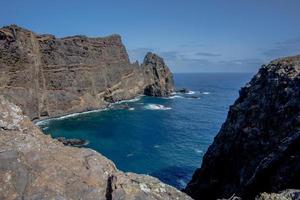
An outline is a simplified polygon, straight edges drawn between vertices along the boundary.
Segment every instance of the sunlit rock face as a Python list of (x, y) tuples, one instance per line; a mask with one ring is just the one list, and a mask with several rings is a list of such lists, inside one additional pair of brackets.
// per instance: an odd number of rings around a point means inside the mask
[(267, 65), (263, 65), (259, 71), (247, 85), (240, 90), (240, 96), (230, 108), (227, 118), (220, 131), (215, 138), (213, 143), (209, 148), (203, 159), (202, 166), (194, 174), (192, 179), (185, 189), (186, 192), (196, 199), (205, 199), (228, 198), (234, 194), (245, 199), (253, 199), (259, 192), (277, 192), (289, 188), (300, 188), (300, 73), (300, 56), (295, 56), (276, 60)]
[(166, 96), (170, 95), (174, 87), (172, 74), (161, 57), (151, 53), (147, 54), (144, 64), (130, 63), (128, 55), (119, 35), (113, 35), (106, 37), (89, 38), (85, 36), (76, 36), (60, 38), (47, 34), (40, 35), (15, 25), (0, 28), (0, 92), (13, 102), (21, 107), (26, 114), (32, 119), (37, 119), (102, 108), (113, 102), (126, 99), (130, 99), (142, 94), (157, 96)]

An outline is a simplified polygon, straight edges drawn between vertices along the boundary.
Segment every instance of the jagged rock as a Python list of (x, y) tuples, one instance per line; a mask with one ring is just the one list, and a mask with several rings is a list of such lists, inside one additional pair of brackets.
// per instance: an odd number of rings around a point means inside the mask
[(136, 63), (131, 64), (124, 46), (119, 35), (113, 35), (101, 38), (89, 38), (85, 36), (76, 36), (60, 38), (47, 34), (40, 35), (15, 25), (0, 28), (0, 93), (4, 95), (11, 101), (20, 106), (25, 113), (32, 119), (37, 119), (58, 116), (76, 112), (102, 108), (113, 102), (126, 99), (130, 99), (142, 94), (157, 96), (162, 96), (169, 95), (173, 89), (173, 80), (171, 72), (164, 63), (163, 59), (149, 52), (145, 58), (144, 64), (140, 65)]
[(21, 109), (8, 101), (0, 94), (0, 200), (11, 199), (28, 199), (32, 200), (47, 199), (84, 199), (111, 200), (128, 199), (132, 200), (137, 199), (161, 200), (170, 199), (182, 199), (191, 200), (191, 198), (185, 194), (168, 185), (164, 184), (157, 179), (149, 176), (130, 173), (124, 173), (116, 169), (115, 164), (100, 154), (90, 149), (64, 146), (62, 143), (41, 132), (39, 128), (32, 123), (29, 118), (23, 115)]
[(186, 88), (182, 88), (177, 90), (176, 91), (176, 92), (183, 93), (188, 93), (190, 91)]
[(205, 199), (228, 198), (234, 194), (245, 199), (253, 199), (258, 194), (262, 192), (277, 192), (289, 188), (300, 188), (300, 73), (300, 56), (295, 56), (276, 60), (267, 65), (264, 65), (248, 84), (240, 90), (240, 96), (230, 108), (227, 118), (220, 131), (215, 138), (213, 143), (209, 148), (203, 159), (202, 166), (194, 174), (192, 179), (184, 190), (195, 199)]
[(146, 77), (150, 77), (150, 78), (149, 82), (152, 83), (145, 87), (144, 92), (145, 95), (152, 96), (170, 96), (174, 89), (173, 76), (166, 64), (165, 64), (163, 59), (155, 54), (148, 52), (145, 57), (142, 65), (146, 70)]
[(56, 138), (56, 139), (61, 142), (65, 145), (71, 146), (80, 147), (87, 145), (89, 142), (87, 140), (79, 139), (74, 138), (68, 139), (64, 137), (60, 137)]
[(299, 190), (287, 189), (289, 190), (285, 190), (279, 193), (263, 193), (259, 195), (254, 199), (257, 200), (300, 200), (300, 190)]

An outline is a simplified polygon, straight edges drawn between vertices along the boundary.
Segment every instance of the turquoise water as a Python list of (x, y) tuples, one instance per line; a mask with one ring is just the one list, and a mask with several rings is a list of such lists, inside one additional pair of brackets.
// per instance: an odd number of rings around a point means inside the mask
[(239, 88), (251, 79), (252, 74), (239, 74), (219, 73), (217, 74), (175, 74), (175, 83), (177, 88), (186, 87), (193, 91), (191, 94), (176, 94), (171, 98), (164, 98), (142, 97), (130, 102), (126, 103), (131, 109), (121, 109), (125, 104), (117, 104), (108, 110), (79, 115), (67, 118), (62, 118), (55, 120), (46, 121), (40, 125), (46, 134), (51, 134), (54, 138), (59, 137), (87, 139), (90, 142), (87, 147), (94, 149), (112, 160), (120, 170), (152, 175), (167, 183), (179, 188), (183, 188), (191, 177), (195, 169), (200, 166), (202, 157), (223, 123), (226, 117), (229, 105), (231, 105), (237, 97)]

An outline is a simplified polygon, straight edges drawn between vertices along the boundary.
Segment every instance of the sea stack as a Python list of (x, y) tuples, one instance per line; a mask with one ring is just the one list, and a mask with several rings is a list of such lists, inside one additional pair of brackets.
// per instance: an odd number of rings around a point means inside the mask
[(121, 40), (120, 36), (115, 34), (107, 37), (102, 37), (90, 38), (82, 35), (60, 38), (47, 34), (37, 34), (29, 30), (13, 25), (0, 28), (0, 93), (17, 105), (21, 107), (25, 114), (33, 120), (63, 115), (106, 107), (110, 103), (126, 99), (130, 99), (143, 94), (155, 96), (169, 96), (174, 89), (172, 74), (164, 62), (162, 58), (152, 53), (147, 54), (142, 65), (135, 63), (130, 63), (126, 49)]
[[(238, 196), (244, 199), (254, 199), (256, 195), (262, 192), (279, 192), (286, 189), (300, 188), (300, 86), (300, 56), (295, 56), (276, 60), (267, 65), (263, 65), (259, 71), (247, 85), (240, 90), (240, 96), (230, 108), (227, 118), (220, 131), (215, 138), (213, 143), (205, 154), (201, 168), (195, 172), (192, 179), (184, 190), (195, 199), (205, 199), (228, 198), (234, 196)], [(272, 197), (284, 197), (296, 191), (289, 190), (280, 194), (269, 195), (265, 194), (260, 195), (257, 199), (269, 199)], [(299, 189), (295, 194), (297, 193), (299, 198)]]

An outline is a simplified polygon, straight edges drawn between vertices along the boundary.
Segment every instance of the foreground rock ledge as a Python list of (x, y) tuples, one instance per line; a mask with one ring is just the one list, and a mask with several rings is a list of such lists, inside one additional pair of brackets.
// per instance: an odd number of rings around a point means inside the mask
[(61, 143), (44, 134), (30, 121), (28, 117), (24, 116), (20, 108), (6, 100), (3, 96), (0, 96), (0, 200), (11, 199), (38, 200), (43, 199), (97, 199), (101, 200), (126, 199), (159, 199), (163, 200), (168, 199), (191, 199), (190, 197), (174, 188), (163, 183), (157, 179), (146, 175), (140, 175), (132, 173), (124, 173), (116, 169), (115, 164), (100, 154), (90, 149), (83, 148), (67, 147)]
[[(278, 192), (290, 188), (300, 188), (300, 56), (295, 56), (276, 60), (267, 65), (263, 65), (259, 71), (247, 85), (240, 90), (240, 96), (230, 108), (227, 118), (220, 131), (215, 138), (213, 143), (209, 148), (203, 159), (202, 167), (196, 171), (192, 179), (185, 190), (189, 194), (196, 199), (205, 199), (228, 198), (234, 194), (245, 199), (253, 199), (259, 192)], [(260, 197), (267, 199), (267, 194)], [(273, 197), (269, 195), (270, 199), (279, 199)], [(300, 199), (299, 194), (297, 199)]]

